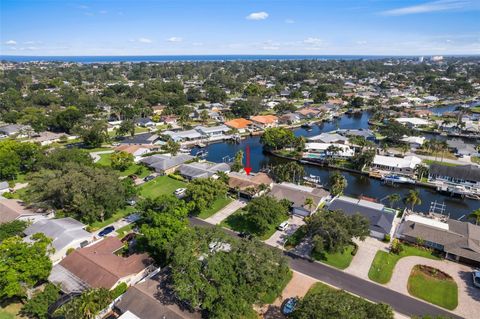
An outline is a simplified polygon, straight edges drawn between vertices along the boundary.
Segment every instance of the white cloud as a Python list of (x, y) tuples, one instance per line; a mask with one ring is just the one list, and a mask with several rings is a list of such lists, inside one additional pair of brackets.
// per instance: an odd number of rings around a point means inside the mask
[(260, 12), (254, 12), (250, 14), (247, 16), (246, 17), (247, 20), (264, 20), (268, 18), (269, 16), (270, 15), (266, 12), (262, 11)]
[(18, 43), (14, 40), (9, 40), (4, 43), (7, 45), (15, 45)]
[(364, 40), (359, 40), (361, 41), (356, 41), (356, 44), (361, 45), (366, 45), (368, 42)]
[(472, 2), (468, 0), (439, 0), (437, 1), (429, 2), (417, 5), (405, 7), (389, 10), (382, 12), (383, 15), (392, 16), (397, 16), (415, 14), (455, 10), (464, 9), (473, 6)]
[(138, 42), (143, 43), (152, 43), (152, 40), (147, 38), (141, 37), (143, 38), (139, 38), (138, 41)]
[(171, 37), (167, 39), (168, 42), (177, 43), (182, 42), (183, 40), (183, 38), (179, 37)]
[(286, 18), (285, 23), (289, 24), (293, 24), (296, 22), (292, 19), (287, 19)]
[(304, 40), (303, 39), (303, 43), (311, 46), (320, 46), (324, 44), (324, 43), (321, 39), (317, 38), (310, 37)]
[(193, 42), (192, 45), (195, 46), (202, 46), (205, 44), (201, 42)]

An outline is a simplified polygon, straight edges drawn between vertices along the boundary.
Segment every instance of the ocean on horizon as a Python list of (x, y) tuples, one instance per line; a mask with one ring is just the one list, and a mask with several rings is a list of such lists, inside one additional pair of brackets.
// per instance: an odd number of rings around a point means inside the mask
[(63, 62), (86, 63), (105, 63), (128, 62), (196, 62), (221, 61), (257, 61), (280, 60), (371, 60), (391, 58), (393, 56), (375, 56), (353, 55), (166, 55), (144, 56), (16, 56), (0, 55), (0, 61), (23, 62)]

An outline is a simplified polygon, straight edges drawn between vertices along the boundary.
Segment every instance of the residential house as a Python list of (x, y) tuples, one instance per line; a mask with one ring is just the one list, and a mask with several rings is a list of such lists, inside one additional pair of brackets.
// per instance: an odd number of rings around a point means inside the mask
[(216, 177), (218, 172), (222, 172), (226, 173), (230, 172), (230, 167), (228, 164), (224, 163), (199, 162), (194, 162), (187, 164), (183, 164), (179, 167), (178, 171), (180, 175), (189, 180), (199, 178), (203, 178)]
[(393, 226), (393, 221), (396, 215), (396, 211), (386, 207), (382, 204), (363, 199), (352, 198), (345, 196), (337, 196), (328, 203), (328, 209), (332, 211), (341, 211), (347, 215), (359, 214), (367, 218), (370, 224), (370, 236), (380, 239), (384, 239), (386, 235), (392, 235), (394, 231)]
[(198, 126), (194, 129), (204, 136), (208, 138), (212, 138), (214, 139), (219, 137), (223, 137), (225, 133), (229, 132), (232, 129), (225, 125), (219, 125), (217, 126), (208, 127), (202, 126)]
[(243, 133), (252, 128), (253, 123), (252, 122), (252, 121), (242, 118), (236, 118), (238, 119), (233, 119), (229, 121), (225, 122), (225, 125), (233, 129), (235, 129), (239, 131), (241, 133)]
[(254, 116), (250, 117), (250, 119), (253, 123), (253, 124), (262, 129), (270, 128), (272, 127), (276, 127), (278, 124), (278, 117), (273, 115), (257, 115), (259, 116)]
[(266, 174), (261, 172), (257, 173), (251, 173), (248, 175), (244, 173), (236, 172), (230, 172), (228, 185), (231, 190), (238, 192), (240, 196), (248, 198), (255, 197), (260, 195), (264, 193), (267, 189), (271, 188), (273, 184), (273, 180)]
[(10, 190), (9, 183), (5, 181), (1, 181), (0, 184), (0, 195), (5, 193), (10, 192)]
[(399, 140), (409, 145), (411, 149), (412, 148), (415, 149), (420, 148), (423, 144), (425, 142), (426, 138), (422, 136), (405, 136)]
[(479, 152), (476, 150), (475, 145), (465, 143), (463, 140), (459, 139), (451, 139), (446, 142), (448, 146), (448, 148), (452, 150), (455, 154), (456, 155), (460, 157), (467, 156), (478, 156)]
[(152, 109), (153, 114), (160, 115), (164, 112), (162, 111), (167, 107), (164, 105), (156, 105), (151, 107)]
[(37, 233), (42, 233), (52, 239), (52, 246), (56, 249), (54, 253), (50, 255), (50, 259), (55, 263), (65, 257), (69, 249), (75, 249), (86, 246), (88, 243), (92, 242), (94, 238), (93, 234), (85, 230), (86, 225), (72, 218), (68, 217), (67, 218), (53, 219), (45, 219), (37, 221), (24, 230), (24, 234), (28, 237), (23, 238), (26, 242), (31, 240), (31, 236)]
[(396, 157), (391, 156), (375, 155), (373, 162), (371, 165), (371, 169), (385, 173), (393, 173), (401, 175), (413, 176), (415, 174), (415, 170), (418, 165), (421, 164), (422, 160), (416, 156)]
[(115, 148), (115, 151), (121, 152), (125, 152), (133, 155), (134, 157), (134, 161), (137, 162), (141, 160), (145, 154), (151, 153), (152, 152), (160, 150), (160, 146), (148, 145), (134, 145), (124, 144)]
[(315, 160), (316, 159), (323, 160), (330, 157), (338, 158), (342, 158), (344, 159), (353, 157), (355, 154), (355, 150), (348, 145), (332, 143), (317, 143), (305, 143), (305, 150), (303, 154), (303, 158), (307, 159), (311, 159)]
[(105, 288), (109, 290), (114, 288), (119, 284), (123, 282), (130, 286), (135, 284), (147, 275), (152, 269), (153, 260), (146, 253), (142, 254), (133, 254), (125, 257), (122, 252), (124, 245), (118, 237), (109, 236), (94, 244), (76, 250), (69, 254), (59, 263), (54, 266), (49, 277), (49, 281), (55, 284), (58, 284), (63, 292), (68, 293), (75, 291), (82, 291), (89, 288)]
[(150, 133), (146, 133), (142, 134), (138, 134), (133, 136), (123, 137), (121, 141), (120, 142), (121, 144), (140, 145), (150, 145), (159, 144), (160, 142), (160, 136), (156, 134)]
[(319, 109), (315, 108), (303, 108), (301, 109), (296, 111), (297, 114), (299, 114), (300, 118), (304, 119), (308, 119), (317, 118), (321, 115), (322, 112)]
[[(270, 195), (279, 200), (286, 199), (292, 203), (292, 213), (304, 217), (309, 216), (314, 213), (322, 203), (326, 202), (330, 195), (328, 191), (320, 188), (316, 188), (284, 182), (280, 184), (273, 184)], [(311, 199), (312, 203), (309, 205), (307, 199)]]
[(376, 139), (374, 132), (368, 129), (339, 129), (335, 132), (339, 134), (347, 137), (356, 136), (365, 138), (368, 141), (372, 141), (373, 143)]
[(348, 138), (339, 134), (333, 133), (334, 132), (330, 132), (326, 133), (322, 133), (318, 135), (310, 137), (306, 139), (311, 142), (323, 143), (327, 143), (332, 144), (330, 143), (341, 144), (348, 144)]
[(152, 119), (148, 117), (143, 117), (145, 118), (140, 118), (135, 121), (136, 125), (143, 127), (152, 127), (156, 126), (156, 124)]
[(32, 128), (28, 125), (13, 124), (9, 124), (0, 127), (0, 135), (2, 134), (11, 137), (24, 138), (30, 136), (33, 132)]
[(291, 125), (296, 124), (300, 122), (300, 117), (298, 114), (294, 113), (287, 113), (280, 116), (279, 117), (279, 122), (280, 124), (284, 124)]
[(178, 142), (195, 141), (199, 141), (205, 137), (198, 131), (194, 129), (190, 129), (192, 130), (180, 131), (176, 132), (172, 131), (168, 131), (162, 132), (162, 135), (167, 136), (169, 136), (173, 141)]
[(396, 121), (407, 126), (412, 128), (416, 128), (430, 125), (432, 123), (431, 122), (422, 118), (409, 118), (404, 117), (400, 118), (395, 118), (395, 122)]
[(451, 166), (442, 165), (436, 164), (432, 164), (429, 168), (429, 172), (428, 181), (438, 184), (443, 184), (443, 183), (455, 186), (460, 186), (470, 188), (480, 189), (480, 167), (473, 165)]
[(142, 163), (153, 169), (157, 172), (163, 174), (170, 174), (176, 171), (180, 166), (186, 162), (191, 161), (194, 157), (190, 155), (186, 154), (179, 154), (174, 156), (166, 154), (158, 154), (146, 157), (145, 157), (139, 161)]
[(15, 199), (4, 199), (0, 196), (0, 224), (7, 223), (16, 220), (21, 220), (25, 221), (34, 222), (51, 217), (53, 217), (51, 212), (38, 211), (30, 207), (23, 202), (19, 200)]
[(458, 261), (476, 266), (480, 266), (480, 226), (467, 222), (446, 218), (432, 218), (432, 216), (424, 216), (417, 214), (411, 213), (406, 215), (398, 229), (399, 238), (406, 241), (416, 244), (420, 244), (444, 253), (447, 259)]
[(175, 126), (177, 124), (178, 118), (175, 116), (163, 116), (162, 115), (161, 120), (164, 124), (169, 125)]
[(29, 142), (38, 143), (43, 146), (49, 145), (53, 143), (57, 143), (64, 139), (68, 140), (72, 140), (77, 138), (77, 136), (74, 136), (61, 133), (57, 133), (46, 131), (40, 133), (36, 133), (28, 140)]

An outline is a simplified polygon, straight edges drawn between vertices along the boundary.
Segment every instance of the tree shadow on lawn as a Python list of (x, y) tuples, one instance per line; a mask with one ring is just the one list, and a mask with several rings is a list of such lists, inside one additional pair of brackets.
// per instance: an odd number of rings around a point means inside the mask
[(460, 271), (459, 275), (462, 280), (466, 283), (466, 291), (462, 293), (467, 293), (472, 299), (478, 302), (480, 302), (480, 288), (474, 286), (472, 272), (462, 271)]

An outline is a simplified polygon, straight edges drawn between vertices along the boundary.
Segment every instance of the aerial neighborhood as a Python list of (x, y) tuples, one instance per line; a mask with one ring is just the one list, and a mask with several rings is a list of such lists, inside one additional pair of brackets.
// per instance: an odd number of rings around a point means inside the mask
[[(480, 307), (480, 58), (434, 56), (359, 60), (285, 60), (122, 63), (30, 62), (1, 61), (0, 90), (0, 299), (4, 313), (16, 308), (18, 318), (350, 318), (339, 305), (357, 308), (359, 318), (478, 318)], [(328, 309), (330, 316), (313, 312)]]

